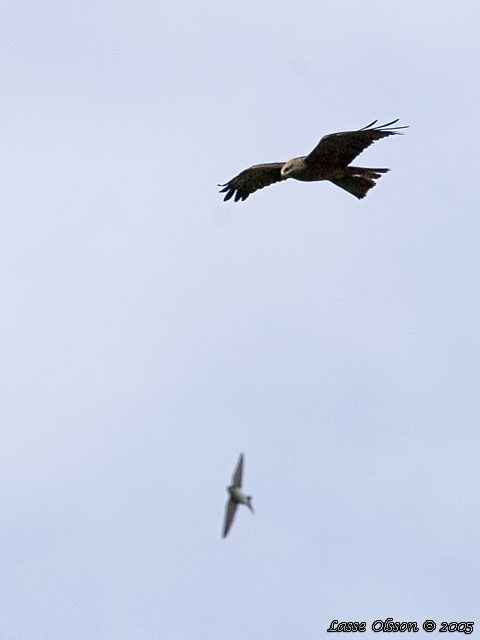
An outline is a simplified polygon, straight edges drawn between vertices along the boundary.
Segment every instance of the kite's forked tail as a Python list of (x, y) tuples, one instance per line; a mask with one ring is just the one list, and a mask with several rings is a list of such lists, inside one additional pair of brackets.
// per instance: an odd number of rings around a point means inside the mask
[(331, 180), (335, 185), (347, 191), (359, 199), (364, 198), (369, 190), (375, 186), (375, 180), (381, 177), (381, 174), (388, 172), (390, 170), (386, 168), (363, 168), (350, 166), (346, 168), (344, 177), (339, 179)]

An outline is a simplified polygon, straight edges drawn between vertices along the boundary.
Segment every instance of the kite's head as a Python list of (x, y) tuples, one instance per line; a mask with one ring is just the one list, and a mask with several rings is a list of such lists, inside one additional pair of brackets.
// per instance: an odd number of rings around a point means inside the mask
[(295, 158), (290, 160), (283, 165), (281, 169), (281, 176), (284, 178), (294, 177), (297, 172), (302, 169), (302, 165), (303, 159), (301, 158)]

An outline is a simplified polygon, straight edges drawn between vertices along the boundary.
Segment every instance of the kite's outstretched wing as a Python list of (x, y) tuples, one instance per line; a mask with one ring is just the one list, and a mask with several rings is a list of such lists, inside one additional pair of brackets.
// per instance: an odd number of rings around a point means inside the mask
[(226, 506), (225, 519), (223, 533), (223, 537), (226, 537), (233, 522), (236, 511), (238, 505), (234, 503), (230, 498), (227, 502)]
[(343, 168), (350, 164), (360, 153), (374, 142), (387, 136), (399, 134), (399, 129), (409, 128), (405, 126), (392, 126), (399, 120), (397, 119), (389, 123), (374, 127), (377, 120), (357, 131), (340, 132), (324, 136), (313, 150), (305, 159), (308, 165), (328, 169)]
[(241, 488), (242, 484), (243, 466), (243, 453), (241, 453), (238, 461), (237, 466), (232, 478), (232, 486), (239, 488)]
[(227, 192), (224, 198), (224, 202), (235, 196), (234, 201), (244, 200), (251, 194), (260, 189), (274, 183), (285, 179), (281, 174), (281, 169), (284, 163), (271, 163), (255, 165), (243, 171), (226, 183), (222, 185), (217, 185), (224, 187), (219, 193)]

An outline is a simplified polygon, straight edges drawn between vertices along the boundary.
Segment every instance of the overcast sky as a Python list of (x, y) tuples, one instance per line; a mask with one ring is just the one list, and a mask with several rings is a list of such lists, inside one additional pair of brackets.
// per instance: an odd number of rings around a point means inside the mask
[[(8, 640), (319, 639), (334, 619), (372, 622), (377, 619), (479, 621), (480, 365), (479, 6), (477, 1), (284, 1), (230, 2), (4, 0), (0, 31), (2, 93), (0, 257), (1, 448), (0, 473), (0, 636)], [(392, 168), (362, 202), (328, 183), (284, 182), (258, 192), (243, 203), (223, 202), (217, 186), (250, 165), (307, 154), (324, 134), (397, 119), (411, 128), (368, 149), (356, 164)], [(241, 507), (227, 540), (221, 538), (227, 487), (240, 452), (245, 454), (244, 487), (253, 496), (254, 516)]]

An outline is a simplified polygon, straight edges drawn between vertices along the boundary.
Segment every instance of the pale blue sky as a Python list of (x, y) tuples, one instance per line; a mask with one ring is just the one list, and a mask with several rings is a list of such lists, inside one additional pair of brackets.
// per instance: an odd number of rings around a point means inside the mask
[[(39, 2), (4, 1), (1, 24), (2, 134), (0, 161), (3, 206), (0, 221), (1, 352), (0, 569), (0, 636), (8, 640), (319, 639), (333, 620), (474, 620), (479, 626), (480, 578), (479, 516), (480, 238), (478, 159), (479, 47), (477, 2), (246, 2)], [(250, 165), (307, 154), (324, 134), (397, 118), (412, 128), (365, 151), (358, 164), (392, 168), (362, 202), (330, 184), (282, 183), (256, 193), (244, 203), (223, 203), (216, 186)], [(254, 516), (242, 508), (227, 540), (220, 539), (227, 487), (240, 450), (245, 452), (245, 489), (253, 495)]]

